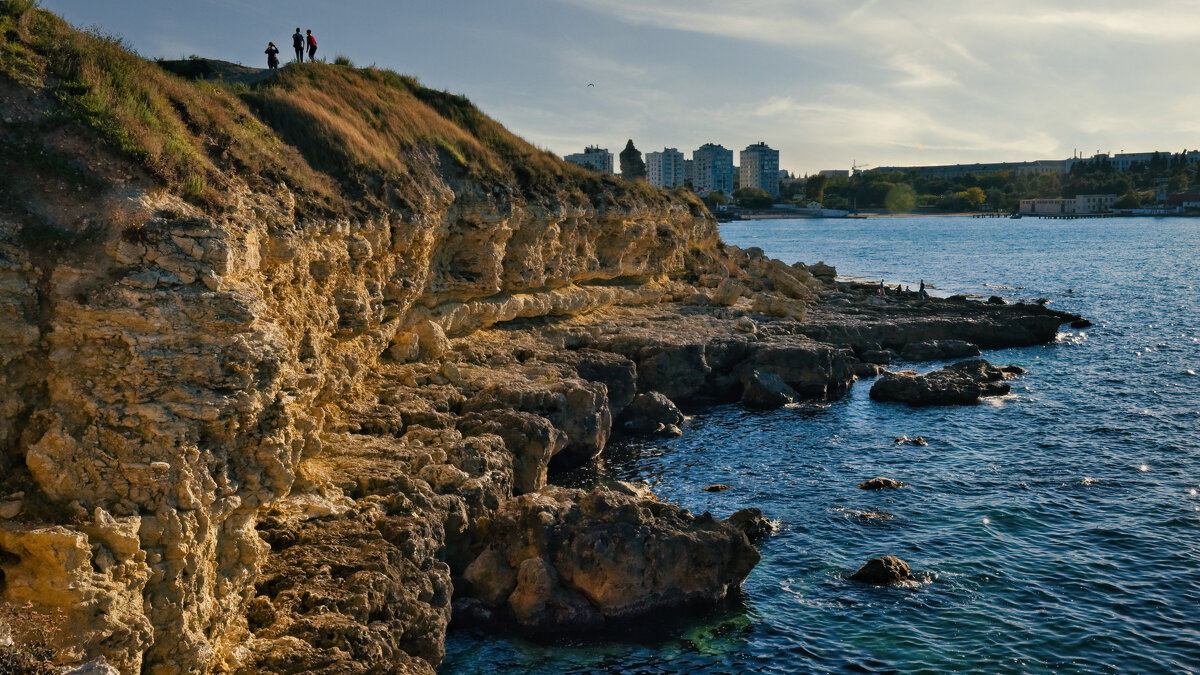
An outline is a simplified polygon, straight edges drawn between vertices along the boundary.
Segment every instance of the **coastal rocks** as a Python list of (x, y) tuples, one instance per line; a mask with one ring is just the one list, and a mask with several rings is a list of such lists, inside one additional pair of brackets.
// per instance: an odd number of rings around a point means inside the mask
[(859, 489), (870, 490), (897, 489), (907, 485), (900, 481), (884, 477), (875, 477), (864, 482), (858, 486)]
[(889, 585), (911, 580), (912, 574), (908, 564), (896, 556), (888, 556), (870, 559), (861, 567), (849, 576), (851, 580), (873, 585)]
[(685, 416), (671, 400), (659, 392), (653, 391), (637, 395), (625, 410), (620, 421), (620, 428), (626, 435), (637, 436), (659, 435), (672, 437), (680, 434), (678, 425), (684, 421)]
[(1076, 319), (1070, 322), (1070, 327), (1075, 329), (1079, 329), (1091, 327), (1093, 324), (1092, 322), (1086, 319), (1080, 318), (1081, 319)]
[(764, 410), (775, 409), (794, 402), (800, 397), (779, 375), (772, 372), (755, 369), (746, 376), (743, 381), (743, 391), (741, 401), (747, 408)]
[(470, 584), (487, 590), (478, 599), (508, 613), (522, 629), (533, 633), (594, 630), (601, 616), (605, 622), (635, 617), (649, 612), (711, 604), (720, 600), (741, 583), (759, 558), (745, 532), (759, 527), (750, 513), (735, 522), (717, 520), (707, 513), (694, 517), (678, 507), (618, 491), (596, 489), (590, 492), (548, 487), (539, 492), (519, 497), (502, 506), (480, 530), (480, 558), (471, 564), (478, 568), (499, 569), (507, 580), (510, 569), (517, 573), (515, 587), (503, 604), (496, 602), (507, 581), (498, 590), (478, 581)]
[(919, 446), (924, 446), (928, 445), (928, 441), (924, 437), (918, 436), (914, 438), (911, 438), (906, 435), (901, 435), (903, 436), (893, 438), (896, 444), (907, 444)]
[(951, 405), (967, 405), (977, 403), (981, 397), (1000, 396), (1009, 393), (1010, 387), (1004, 380), (1024, 371), (1014, 365), (999, 369), (980, 359), (954, 363), (940, 370), (921, 375), (913, 371), (886, 372), (871, 388), (870, 396), (873, 400), (902, 402), (912, 406)]
[(744, 532), (751, 542), (757, 542), (771, 534), (775, 529), (775, 525), (763, 515), (759, 508), (748, 508), (737, 511), (730, 516), (726, 521)]
[(961, 340), (932, 340), (906, 344), (899, 355), (907, 361), (920, 361), (945, 360), (978, 356), (981, 352), (978, 346)]

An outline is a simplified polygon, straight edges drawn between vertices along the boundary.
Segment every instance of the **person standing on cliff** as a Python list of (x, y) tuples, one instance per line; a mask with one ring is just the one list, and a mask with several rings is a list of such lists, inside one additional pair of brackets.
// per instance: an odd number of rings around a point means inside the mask
[(299, 27), (297, 27), (296, 31), (293, 35), (293, 45), (295, 50), (297, 62), (303, 62), (304, 46), (304, 37)]
[(267, 49), (265, 51), (268, 57), (268, 67), (270, 70), (274, 70), (278, 68), (279, 62), (278, 57), (279, 51), (273, 42), (269, 42)]
[(317, 49), (317, 43), (310, 28), (310, 30), (306, 30), (307, 36), (308, 57), (310, 62), (314, 61), (314, 56)]

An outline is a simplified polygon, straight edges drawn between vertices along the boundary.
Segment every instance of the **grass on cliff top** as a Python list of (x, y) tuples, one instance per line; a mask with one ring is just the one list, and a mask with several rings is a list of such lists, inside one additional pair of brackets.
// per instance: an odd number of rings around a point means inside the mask
[(74, 29), (62, 19), (38, 7), (36, 0), (0, 0), (0, 76), (49, 100), (51, 109), (34, 126), (5, 124), (0, 130), (0, 149), (8, 158), (3, 165), (21, 165), (20, 157), (47, 154), (43, 139), (51, 128), (80, 125), (186, 199), (217, 210), (231, 176), (235, 175), (254, 189), (270, 189), (282, 183), (328, 208), (378, 193), (380, 185), (420, 187), (436, 172), (449, 179), (459, 176), (487, 185), (510, 186), (529, 196), (566, 192), (597, 204), (659, 204), (670, 197), (643, 182), (632, 183), (575, 166), (523, 140), (485, 115), (465, 97), (423, 87), (413, 78), (380, 69), (321, 63), (290, 64), (249, 87), (182, 78), (131, 52), (119, 37)]
[(421, 155), (435, 152), (443, 164), (449, 163), (466, 176), (485, 183), (513, 183), (528, 189), (556, 187), (566, 181), (577, 182), (583, 178), (582, 170), (524, 141), (484, 114), (465, 97), (422, 87), (415, 79), (386, 70), (319, 63), (290, 64), (241, 97), (287, 142), (297, 146), (314, 167), (342, 178), (362, 174), (401, 174), (417, 170), (416, 164), (429, 161)]
[(294, 150), (285, 146), (230, 93), (214, 84), (188, 81), (169, 74), (128, 50), (120, 38), (93, 31), (79, 31), (32, 0), (1, 0), (0, 7), (0, 73), (19, 86), (46, 95), (58, 106), (43, 117), (35, 134), (63, 125), (79, 124), (99, 136), (108, 146), (145, 168), (175, 192), (197, 203), (212, 206), (225, 180), (221, 170), (233, 169), (245, 177), (284, 181), (298, 188), (319, 188), (317, 177), (309, 172)]

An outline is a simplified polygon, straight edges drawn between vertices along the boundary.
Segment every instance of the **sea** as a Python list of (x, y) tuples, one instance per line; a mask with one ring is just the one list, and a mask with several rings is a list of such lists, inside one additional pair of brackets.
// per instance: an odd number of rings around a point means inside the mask
[[(721, 517), (745, 507), (760, 507), (778, 528), (759, 545), (762, 557), (736, 597), (712, 611), (632, 623), (601, 639), (529, 640), (452, 630), (440, 673), (1200, 673), (1200, 240), (1200, 218), (1118, 218), (1063, 220), (950, 217), (865, 218), (861, 219), (756, 220), (721, 224), (723, 241), (745, 248), (755, 246), (788, 263), (825, 261), (843, 278), (929, 288), (933, 294), (999, 295), (1010, 301), (1046, 298), (1050, 307), (1085, 315), (1095, 326), (1077, 331), (1063, 326), (1054, 344), (983, 353), (992, 364), (1022, 366), (1010, 395), (974, 406), (917, 408), (869, 400), (870, 381), (859, 381), (844, 398), (757, 413), (732, 404), (697, 412), (685, 423), (683, 437), (617, 446), (601, 471), (603, 478), (649, 482), (660, 499)], [(917, 581), (903, 586), (871, 587), (847, 579), (865, 560), (895, 554), (911, 565)], [(864, 491), (856, 486), (877, 475), (907, 483), (898, 490)], [(927, 446), (895, 442), (900, 437), (924, 437)], [(898, 364), (925, 372), (944, 363)], [(702, 489), (718, 482), (731, 488), (715, 494)]]

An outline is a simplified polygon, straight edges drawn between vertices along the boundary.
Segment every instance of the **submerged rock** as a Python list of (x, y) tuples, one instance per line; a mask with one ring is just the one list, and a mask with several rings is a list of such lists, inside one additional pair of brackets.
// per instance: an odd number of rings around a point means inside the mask
[(908, 485), (900, 481), (884, 477), (875, 477), (864, 482), (858, 486), (859, 489), (870, 490), (895, 489)]
[(850, 576), (851, 580), (874, 585), (888, 585), (912, 579), (910, 566), (898, 557), (889, 555), (884, 557), (871, 559)]

